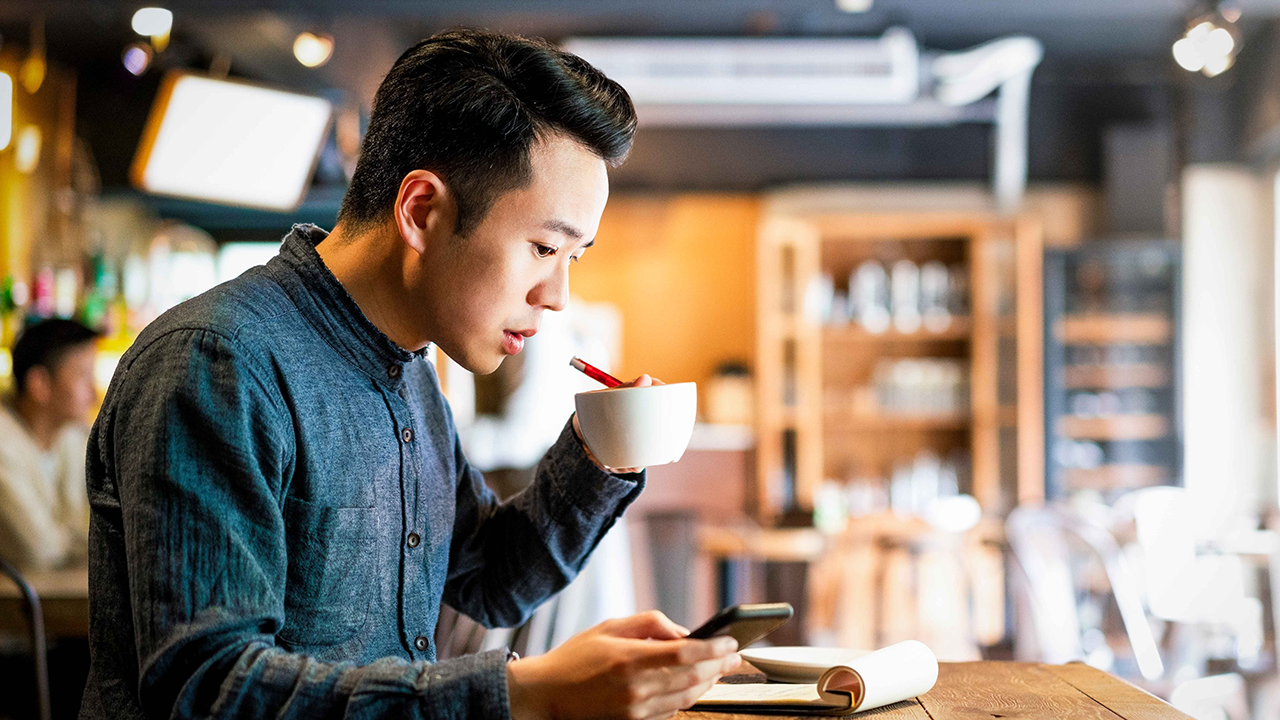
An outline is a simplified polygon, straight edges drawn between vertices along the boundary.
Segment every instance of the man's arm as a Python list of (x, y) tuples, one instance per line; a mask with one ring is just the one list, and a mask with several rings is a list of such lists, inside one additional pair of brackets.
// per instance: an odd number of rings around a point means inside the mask
[[(292, 422), (275, 387), (262, 380), (270, 375), (225, 338), (209, 331), (183, 330), (165, 335), (141, 352), (118, 379), (108, 413), (94, 433), (100, 444), (113, 447), (106, 473), (117, 484), (138, 670), (137, 693), (145, 713), (154, 717), (301, 718), (324, 717), (505, 717), (508, 712), (504, 653), (489, 653), (433, 665), (389, 658), (363, 666), (326, 663), (276, 647), (275, 636), (285, 622), (284, 603), (288, 557), (281, 509), (283, 480), (293, 472)], [(135, 658), (118, 658), (116, 662), (132, 664)]]
[(488, 627), (514, 627), (525, 621), (537, 606), (563, 588), (578, 574), (598, 542), (644, 487), (644, 473), (615, 475), (602, 470), (589, 458), (570, 423), (566, 423), (560, 435), (536, 468), (534, 481), (524, 491), (502, 504), (486, 486), (482, 475), (467, 463), (450, 416), (447, 430), (452, 434), (457, 481), (457, 506), (449, 569), (443, 601)]

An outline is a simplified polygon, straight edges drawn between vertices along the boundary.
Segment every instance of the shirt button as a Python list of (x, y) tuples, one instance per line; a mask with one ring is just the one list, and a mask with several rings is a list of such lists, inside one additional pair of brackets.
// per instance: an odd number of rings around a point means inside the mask
[(426, 651), (428, 647), (428, 639), (424, 636), (418, 636), (414, 641), (414, 645), (417, 650), (422, 651)]
[(387, 373), (390, 378), (394, 379), (400, 377), (402, 371), (400, 365), (392, 365), (387, 368)]
[(401, 432), (401, 437), (404, 443), (408, 443), (412, 441), (414, 436), (412, 429), (408, 428), (404, 428)]
[(407, 543), (408, 547), (412, 548), (416, 548), (420, 543), (421, 537), (416, 533), (410, 533), (407, 537)]

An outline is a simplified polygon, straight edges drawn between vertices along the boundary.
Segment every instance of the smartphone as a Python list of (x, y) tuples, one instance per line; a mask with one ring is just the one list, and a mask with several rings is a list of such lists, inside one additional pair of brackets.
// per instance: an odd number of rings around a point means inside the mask
[(725, 608), (699, 627), (691, 632), (688, 637), (694, 639), (705, 639), (725, 635), (733, 637), (738, 641), (739, 649), (743, 649), (764, 637), (793, 616), (793, 607), (788, 603), (765, 603), (763, 604), (740, 604)]

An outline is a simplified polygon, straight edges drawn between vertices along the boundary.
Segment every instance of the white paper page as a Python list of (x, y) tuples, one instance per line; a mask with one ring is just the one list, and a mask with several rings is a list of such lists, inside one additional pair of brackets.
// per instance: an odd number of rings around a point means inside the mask
[[(820, 698), (815, 684), (750, 683), (752, 684), (715, 684), (698, 700), (699, 704), (718, 704), (740, 706), (782, 704), (792, 706), (833, 707)], [(846, 703), (834, 707), (847, 707)]]
[(849, 664), (862, 678), (867, 693), (857, 707), (858, 711), (873, 709), (921, 695), (930, 690), (936, 682), (938, 671), (937, 660), (931, 650), (921, 642), (911, 640), (895, 644), (860, 657)]

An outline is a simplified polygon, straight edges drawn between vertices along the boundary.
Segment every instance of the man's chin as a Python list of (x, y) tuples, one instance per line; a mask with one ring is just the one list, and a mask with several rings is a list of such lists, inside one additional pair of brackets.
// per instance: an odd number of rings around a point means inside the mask
[(493, 373), (499, 368), (506, 356), (500, 353), (496, 354), (489, 354), (487, 353), (480, 357), (469, 356), (465, 358), (454, 358), (454, 361), (468, 371), (476, 375), (487, 375)]

